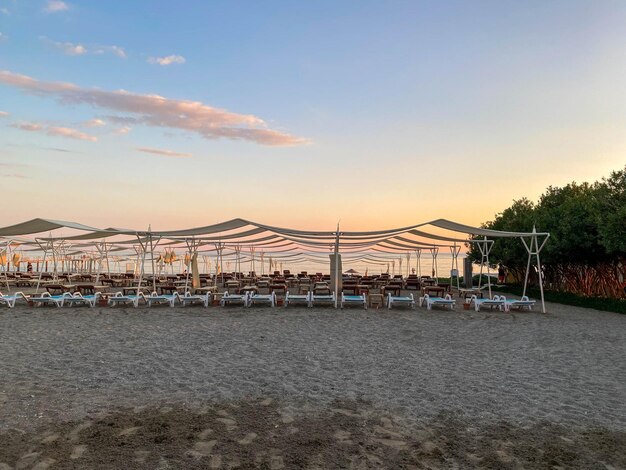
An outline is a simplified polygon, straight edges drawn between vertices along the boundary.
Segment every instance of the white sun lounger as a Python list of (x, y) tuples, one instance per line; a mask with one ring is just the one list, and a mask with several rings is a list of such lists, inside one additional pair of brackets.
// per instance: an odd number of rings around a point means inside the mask
[(449, 306), (452, 311), (455, 307), (456, 301), (452, 299), (448, 293), (445, 298), (439, 297), (431, 297), (427, 294), (420, 298), (419, 305), (421, 306), (426, 303), (427, 310), (431, 310), (433, 306), (437, 306), (445, 308)]
[(361, 306), (365, 309), (367, 309), (367, 300), (365, 294), (359, 295), (345, 295), (342, 291), (341, 298), (341, 302), (340, 306), (342, 310), (345, 305), (352, 305)]
[(246, 307), (248, 299), (248, 294), (230, 294), (227, 290), (222, 297), (220, 302), (221, 306), (224, 306), (234, 304), (240, 304)]
[(275, 307), (276, 303), (276, 295), (274, 291), (270, 294), (265, 295), (253, 294), (248, 297), (247, 307), (250, 307), (257, 303), (264, 304), (268, 304), (272, 307)]
[(15, 305), (16, 301), (22, 299), (27, 302), (28, 301), (28, 297), (21, 292), (16, 292), (15, 294), (11, 295), (3, 295), (0, 291), (0, 304), (4, 304), (8, 306), (8, 308), (13, 308)]
[(499, 298), (505, 302), (504, 308), (508, 313), (512, 308), (515, 309), (522, 310), (526, 309), (530, 311), (537, 301), (531, 300), (526, 296), (521, 297), (521, 299), (517, 300), (507, 300), (504, 295)]
[(387, 299), (387, 303), (388, 309), (392, 309), (394, 305), (404, 306), (408, 306), (413, 309), (415, 306), (415, 301), (413, 293), (411, 293), (407, 296), (394, 296), (388, 293)]
[(52, 296), (49, 292), (45, 292), (38, 296), (32, 296), (28, 299), (38, 305), (53, 304), (57, 307), (62, 307), (67, 299), (72, 297), (72, 294), (66, 292), (60, 295)]
[(122, 292), (118, 292), (113, 296), (109, 297), (108, 302), (110, 306), (121, 304), (125, 305), (126, 304), (132, 304), (135, 308), (139, 306), (139, 301), (143, 299), (144, 302), (146, 302), (146, 297), (141, 291), (136, 295), (123, 295)]
[(311, 300), (312, 292), (308, 292), (307, 294), (297, 294), (299, 295), (291, 294), (288, 290), (286, 293), (284, 305), (286, 307), (292, 304), (303, 304), (307, 306), (307, 307), (311, 307)]
[(65, 299), (64, 303), (65, 303), (71, 306), (76, 305), (87, 305), (92, 308), (95, 307), (98, 300), (101, 296), (100, 291), (92, 295), (84, 295), (84, 297), (81, 293), (77, 292), (72, 295), (72, 296)]
[(189, 292), (185, 292), (185, 294), (181, 296), (179, 294), (179, 300), (183, 306), (191, 305), (196, 304), (201, 304), (205, 307), (208, 307), (212, 297), (211, 292), (203, 295), (199, 294), (192, 294)]
[(473, 304), (475, 309), (475, 311), (479, 311), (482, 307), (497, 308), (501, 311), (505, 309), (505, 299), (501, 298), (500, 296), (496, 295), (491, 299), (483, 299), (479, 298), (478, 299), (476, 295), (472, 295), (470, 299), (470, 305)]
[(334, 292), (329, 295), (317, 295), (313, 294), (311, 295), (311, 299), (310, 306), (312, 307), (316, 305), (316, 304), (320, 304), (325, 305), (332, 304), (336, 306), (336, 296)]
[(169, 294), (157, 294), (157, 292), (152, 292), (149, 296), (145, 296), (145, 299), (148, 305), (148, 307), (152, 307), (154, 305), (167, 304), (171, 307), (174, 307), (177, 299), (179, 299), (179, 293)]

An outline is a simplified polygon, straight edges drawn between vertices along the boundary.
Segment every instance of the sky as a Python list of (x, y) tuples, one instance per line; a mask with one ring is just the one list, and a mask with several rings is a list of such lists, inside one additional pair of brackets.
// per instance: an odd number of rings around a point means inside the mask
[(339, 220), (346, 230), (390, 229), (442, 217), (477, 226), (522, 197), (536, 199), (547, 186), (597, 180), (626, 163), (626, 1), (323, 1), (156, 1), (0, 0), (0, 186), (3, 194), (2, 227), (36, 217), (75, 221), (99, 227), (170, 229), (206, 225), (237, 217), (283, 227), (332, 230)]

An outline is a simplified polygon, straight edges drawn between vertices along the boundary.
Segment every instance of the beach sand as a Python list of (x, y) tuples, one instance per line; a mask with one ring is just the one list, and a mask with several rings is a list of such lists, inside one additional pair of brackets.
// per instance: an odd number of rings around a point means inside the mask
[(259, 308), (83, 308), (67, 309), (19, 307), (0, 311), (0, 470), (13, 468), (355, 468), (626, 468), (626, 316), (548, 303), (549, 314), (410, 310), (359, 310)]

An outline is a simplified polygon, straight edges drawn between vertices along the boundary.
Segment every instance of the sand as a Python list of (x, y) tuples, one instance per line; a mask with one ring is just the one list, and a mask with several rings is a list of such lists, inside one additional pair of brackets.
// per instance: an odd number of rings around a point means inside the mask
[(77, 468), (117, 468), (126, 458), (133, 468), (279, 468), (457, 468), (472, 466), (511, 468), (626, 468), (626, 316), (548, 303), (549, 314), (458, 311), (386, 310), (195, 308), (86, 309), (21, 308), (0, 310), (0, 468)]

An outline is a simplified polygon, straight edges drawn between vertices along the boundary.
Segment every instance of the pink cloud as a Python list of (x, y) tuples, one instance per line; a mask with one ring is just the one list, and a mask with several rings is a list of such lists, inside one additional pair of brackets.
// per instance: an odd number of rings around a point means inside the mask
[(47, 126), (37, 123), (20, 123), (18, 124), (13, 124), (12, 127), (31, 132), (44, 132), (51, 136), (56, 136), (88, 141), (95, 142), (97, 141), (97, 137), (89, 135), (75, 129), (65, 127), (51, 126)]
[(169, 150), (150, 148), (142, 148), (144, 147), (135, 149), (141, 152), (148, 153), (165, 156), (172, 157), (190, 157), (193, 155), (189, 153), (184, 153), (176, 152)]
[(38, 131), (42, 130), (42, 126), (40, 124), (34, 123), (20, 123), (18, 124), (13, 124), (12, 127), (26, 131)]
[(170, 99), (156, 95), (141, 95), (122, 90), (118, 91), (110, 91), (83, 88), (70, 83), (40, 81), (27, 76), (0, 70), (0, 83), (10, 86), (35, 95), (52, 97), (64, 104), (84, 104), (134, 115), (119, 117), (126, 124), (142, 124), (155, 127), (179, 129), (195, 133), (207, 139), (226, 138), (234, 140), (244, 140), (272, 146), (286, 146), (307, 144), (308, 140), (275, 130), (269, 129), (261, 118), (248, 114), (240, 114), (217, 108), (195, 101)]
[(48, 0), (46, 7), (44, 9), (45, 12), (50, 13), (54, 13), (67, 10), (69, 9), (69, 7), (64, 1), (56, 0)]
[(99, 127), (104, 126), (107, 124), (101, 119), (95, 118), (90, 120), (83, 123), (83, 126), (88, 127)]
[(0, 117), (5, 117), (9, 115), (9, 113), (5, 111), (0, 111)]
[(75, 129), (63, 127), (49, 127), (47, 130), (47, 134), (53, 136), (57, 136), (69, 138), (94, 142), (98, 140), (95, 136), (92, 136), (82, 132)]

